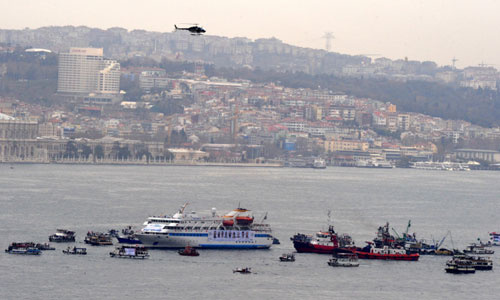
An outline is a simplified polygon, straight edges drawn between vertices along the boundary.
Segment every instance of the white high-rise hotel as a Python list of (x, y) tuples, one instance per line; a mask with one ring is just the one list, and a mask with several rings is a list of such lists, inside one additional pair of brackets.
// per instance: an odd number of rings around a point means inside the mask
[(118, 94), (120, 82), (120, 64), (113, 60), (105, 60), (103, 57), (103, 48), (70, 48), (69, 53), (59, 53), (58, 83), (58, 93), (70, 93), (87, 94), (91, 93), (106, 94)]

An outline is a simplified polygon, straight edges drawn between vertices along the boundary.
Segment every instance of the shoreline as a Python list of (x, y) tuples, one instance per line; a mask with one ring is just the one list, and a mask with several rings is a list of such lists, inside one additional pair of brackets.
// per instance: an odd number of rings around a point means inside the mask
[(155, 162), (127, 161), (108, 161), (98, 162), (76, 161), (62, 161), (52, 162), (30, 161), (1, 161), (0, 165), (4, 164), (5, 165), (38, 164), (42, 164), (46, 165), (50, 164), (55, 165), (107, 165), (130, 166), (175, 166), (198, 167), (226, 167), (261, 168), (283, 168), (284, 166), (278, 163), (215, 163), (207, 162), (209, 163), (201, 162)]

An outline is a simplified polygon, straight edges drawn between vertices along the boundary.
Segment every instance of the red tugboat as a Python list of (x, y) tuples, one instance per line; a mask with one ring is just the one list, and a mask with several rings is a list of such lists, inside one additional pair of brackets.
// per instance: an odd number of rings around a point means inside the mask
[(329, 254), (347, 252), (351, 252), (356, 249), (351, 237), (346, 234), (339, 235), (335, 232), (334, 227), (330, 224), (328, 232), (318, 232), (314, 237), (310, 235), (301, 234), (299, 233), (290, 238), (293, 241), (294, 247), (299, 253), (310, 253)]
[(356, 248), (353, 253), (357, 254), (360, 259), (372, 259), (393, 260), (416, 261), (418, 260), (420, 255), (417, 253), (410, 253), (401, 246), (397, 242), (396, 238), (389, 233), (389, 222), (384, 226), (379, 226), (377, 236), (372, 242), (367, 242), (368, 245), (363, 248)]

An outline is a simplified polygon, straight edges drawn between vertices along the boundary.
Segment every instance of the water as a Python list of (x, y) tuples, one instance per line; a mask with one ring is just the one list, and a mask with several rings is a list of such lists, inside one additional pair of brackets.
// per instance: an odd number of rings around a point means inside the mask
[[(230, 251), (201, 250), (200, 257), (181, 257), (175, 251), (151, 250), (151, 259), (142, 261), (113, 259), (108, 254), (114, 247), (88, 247), (88, 256), (66, 256), (60, 252), (68, 244), (55, 244), (57, 251), (46, 251), (39, 257), (16, 256), (0, 253), (0, 292), (2, 299), (55, 299), (59, 298), (156, 299), (172, 298), (195, 299), (232, 299), (236, 297), (250, 299), (348, 299), (356, 297), (378, 299), (495, 299), (500, 292), (500, 254), (494, 254), (494, 270), (468, 275), (450, 275), (443, 271), (447, 257), (424, 256), (417, 262), (374, 261), (362, 260), (359, 268), (332, 268), (327, 265), (328, 255), (297, 254), (295, 263), (279, 263), (278, 256), (294, 249), (288, 238), (297, 232), (310, 233), (326, 228), (327, 210), (331, 209), (337, 231), (350, 233), (358, 245), (374, 238), (377, 227), (388, 221), (399, 232), (404, 231), (409, 218), (418, 237), (441, 239), (448, 230), (452, 231), (453, 242), (448, 238), (443, 245), (463, 248), (479, 237), (486, 241), (488, 232), (500, 230), (499, 212), (500, 172), (447, 172), (401, 169), (387, 170), (344, 168), (329, 168), (325, 170), (252, 168), (189, 167), (17, 165), (12, 170), (6, 165), (0, 165), (0, 246), (6, 248), (11, 241), (43, 241), (58, 228), (75, 229), (80, 245), (87, 230), (101, 231), (133, 225), (140, 225), (148, 216), (174, 212), (186, 201), (191, 202), (187, 209), (208, 213), (213, 206), (222, 213), (239, 205), (252, 209), (259, 220), (268, 211), (268, 220), (281, 243), (268, 250)], [(252, 267), (253, 275), (232, 274), (233, 267)]]

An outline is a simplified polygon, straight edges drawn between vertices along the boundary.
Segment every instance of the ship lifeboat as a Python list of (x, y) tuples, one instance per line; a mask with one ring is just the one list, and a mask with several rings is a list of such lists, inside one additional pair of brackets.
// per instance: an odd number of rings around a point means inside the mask
[(253, 223), (253, 217), (245, 216), (238, 216), (235, 218), (238, 225), (248, 225)]
[(232, 219), (224, 219), (223, 221), (223, 225), (226, 226), (233, 226), (234, 224), (234, 220)]

